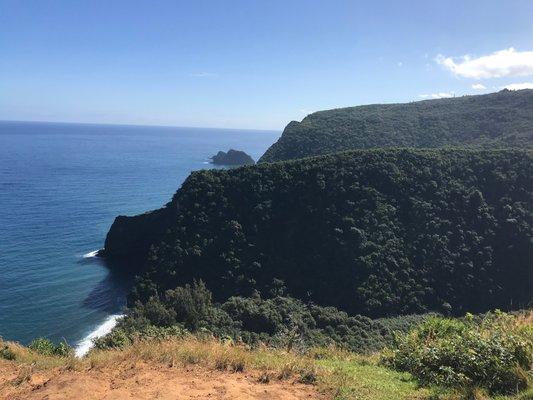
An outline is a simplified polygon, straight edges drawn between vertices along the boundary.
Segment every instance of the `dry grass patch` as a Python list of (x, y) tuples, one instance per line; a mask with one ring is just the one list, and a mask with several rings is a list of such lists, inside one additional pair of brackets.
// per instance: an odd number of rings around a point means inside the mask
[[(364, 358), (333, 348), (313, 350), (303, 354), (264, 347), (250, 348), (243, 345), (209, 339), (204, 340), (192, 337), (160, 341), (154, 340), (137, 342), (123, 349), (103, 350), (93, 350), (84, 358), (42, 356), (21, 346), (11, 344), (17, 360), (8, 362), (17, 364), (20, 372), (17, 382), (28, 382), (37, 370), (73, 370), (81, 372), (94, 369), (103, 371), (117, 369), (123, 370), (134, 369), (137, 365), (158, 364), (173, 368), (196, 366), (216, 371), (227, 371), (231, 373), (245, 372), (261, 383), (288, 381), (313, 385), (321, 392), (332, 398), (360, 398), (358, 397), (344, 397), (346, 393), (355, 394), (350, 388), (356, 378), (347, 375), (351, 372), (348, 366), (356, 360), (360, 363), (370, 362)], [(332, 359), (343, 367), (331, 369)]]
[(110, 350), (93, 350), (82, 362), (93, 368), (103, 368), (118, 363), (153, 362), (160, 363), (170, 366), (180, 366), (197, 365), (211, 369), (231, 372), (256, 371), (260, 373), (267, 373), (278, 380), (293, 379), (305, 383), (314, 383), (316, 379), (316, 366), (312, 357), (264, 347), (251, 349), (243, 345), (237, 345), (230, 342), (222, 342), (214, 339), (204, 340), (193, 337), (182, 339), (173, 339), (162, 341), (140, 341), (124, 349)]
[(37, 371), (46, 370), (54, 368), (65, 368), (74, 369), (80, 367), (82, 363), (82, 361), (73, 356), (63, 357), (43, 355), (31, 350), (26, 347), (14, 342), (5, 342), (0, 339), (0, 349), (6, 349), (7, 354), (12, 354), (14, 358), (8, 357), (0, 357), (2, 359), (9, 361), (13, 361), (21, 365), (30, 365), (33, 371)]
[(252, 372), (256, 374), (258, 382), (266, 384), (275, 381), (286, 380), (315, 385), (319, 391), (335, 399), (389, 400), (416, 399), (426, 398), (429, 392), (423, 389), (418, 389), (408, 374), (396, 372), (377, 365), (378, 356), (363, 356), (334, 348), (318, 348), (303, 354), (265, 347), (251, 348), (229, 342), (224, 343), (216, 340), (203, 340), (191, 337), (184, 339), (178, 339), (162, 341), (139, 342), (121, 350), (96, 350), (90, 353), (85, 361), (97, 368), (106, 367), (114, 363), (131, 362), (129, 363), (150, 362), (163, 363), (170, 366), (180, 366), (197, 365), (211, 369), (235, 372)]
[[(394, 371), (379, 365), (379, 355), (363, 356), (333, 347), (313, 349), (303, 354), (264, 347), (251, 348), (244, 345), (210, 339), (201, 339), (192, 336), (184, 338), (139, 341), (123, 349), (93, 350), (84, 358), (43, 356), (10, 342), (9, 347), (17, 357), (14, 361), (0, 360), (0, 373), (3, 362), (15, 365), (17, 369), (9, 378), (10, 385), (27, 385), (35, 387), (41, 384), (43, 375), (48, 378), (61, 376), (62, 371), (73, 371), (80, 376), (99, 374), (110, 375), (118, 381), (136, 371), (150, 369), (157, 374), (166, 373), (175, 368), (178, 375), (188, 371), (211, 371), (215, 373), (226, 372), (232, 374), (245, 372), (242, 376), (260, 384), (265, 384), (265, 390), (283, 382), (288, 384), (301, 383), (312, 385), (316, 391), (328, 398), (338, 400), (427, 400), (431, 399), (448, 400), (463, 400), (453, 393), (437, 393), (433, 390), (418, 387), (410, 374)], [(497, 400), (525, 400), (527, 397), (502, 397)]]

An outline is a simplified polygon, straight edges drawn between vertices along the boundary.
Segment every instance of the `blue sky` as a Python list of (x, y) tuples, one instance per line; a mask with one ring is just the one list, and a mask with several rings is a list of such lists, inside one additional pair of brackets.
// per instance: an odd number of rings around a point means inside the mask
[(308, 113), (322, 109), (381, 102), (400, 102), (447, 96), (490, 92), (512, 84), (517, 88), (533, 84), (533, 0), (389, 1), (286, 0), (168, 1), (60, 1), (0, 0), (0, 119), (144, 124), (271, 129), (281, 129), (291, 120), (300, 120)]

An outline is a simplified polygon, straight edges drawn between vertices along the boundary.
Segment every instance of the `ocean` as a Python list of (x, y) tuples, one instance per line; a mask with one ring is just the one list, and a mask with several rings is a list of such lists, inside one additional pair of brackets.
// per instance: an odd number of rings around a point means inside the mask
[(215, 167), (208, 162), (210, 156), (232, 148), (247, 151), (256, 161), (279, 136), (281, 132), (267, 131), (110, 125), (19, 122), (0, 122), (0, 337), (27, 344), (36, 337), (46, 337), (56, 341), (64, 340), (80, 352), (85, 351), (94, 337), (109, 331), (123, 308), (130, 283), (130, 277), (110, 272), (101, 259), (94, 257), (95, 251), (103, 247), (106, 234), (116, 215), (133, 215), (160, 207), (168, 201), (191, 171)]

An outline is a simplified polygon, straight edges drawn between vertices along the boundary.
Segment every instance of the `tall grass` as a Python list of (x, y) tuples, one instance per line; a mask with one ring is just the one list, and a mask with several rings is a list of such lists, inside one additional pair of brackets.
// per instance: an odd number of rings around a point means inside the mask
[[(499, 315), (485, 318), (474, 317), (464, 320), (430, 320), (399, 341), (399, 347), (384, 354), (362, 355), (334, 347), (313, 348), (300, 352), (258, 345), (251, 347), (240, 343), (190, 335), (168, 338), (139, 340), (121, 348), (105, 349), (94, 349), (85, 357), (79, 360), (69, 353), (65, 356), (43, 354), (14, 343), (0, 341), (0, 363), (12, 363), (17, 366), (19, 373), (12, 383), (16, 385), (30, 380), (31, 375), (38, 371), (49, 371), (75, 370), (82, 373), (97, 369), (107, 370), (133, 367), (144, 364), (162, 364), (169, 368), (181, 368), (194, 365), (200, 368), (238, 373), (244, 372), (263, 383), (279, 380), (286, 380), (315, 385), (317, 390), (336, 400), (482, 400), (490, 399), (505, 400), (533, 400), (533, 390), (529, 384), (524, 390), (508, 395), (502, 395), (476, 384), (460, 390), (452, 386), (423, 382), (427, 387), (418, 386), (421, 381), (416, 370), (411, 371), (406, 368), (415, 365), (425, 369), (424, 362), (431, 360), (436, 361), (428, 367), (430, 372), (439, 371), (438, 366), (457, 357), (472, 356), (464, 344), (475, 339), (476, 349), (491, 349), (495, 346), (523, 343), (519, 341), (509, 342), (501, 338), (503, 334), (526, 339), (525, 348), (531, 355), (532, 314), (521, 314), (517, 316)], [(404, 371), (397, 371), (381, 364), (384, 358), (389, 357), (388, 364)], [(487, 365), (503, 365), (498, 360), (486, 363), (480, 353), (479, 360)], [(531, 374), (531, 370), (521, 369), (524, 373)], [(469, 366), (467, 362), (457, 366)], [(515, 355), (525, 355), (521, 351)]]
[[(112, 369), (129, 367), (144, 363), (152, 363), (163, 364), (170, 368), (180, 368), (193, 365), (213, 370), (226, 371), (230, 373), (246, 372), (262, 383), (283, 380), (315, 385), (318, 391), (333, 399), (388, 400), (396, 400), (420, 398), (419, 390), (411, 383), (405, 381), (405, 375), (377, 366), (376, 357), (359, 356), (333, 347), (312, 349), (304, 353), (300, 353), (261, 346), (252, 348), (232, 342), (198, 338), (191, 335), (181, 338), (139, 341), (120, 349), (93, 350), (84, 359), (43, 355), (13, 343), (0, 343), (0, 347), (6, 345), (15, 355), (15, 360), (10, 362), (17, 363), (22, 374), (15, 384), (28, 380), (33, 372), (45, 370), (75, 370), (81, 373), (95, 369)], [(386, 377), (387, 383), (379, 382)]]

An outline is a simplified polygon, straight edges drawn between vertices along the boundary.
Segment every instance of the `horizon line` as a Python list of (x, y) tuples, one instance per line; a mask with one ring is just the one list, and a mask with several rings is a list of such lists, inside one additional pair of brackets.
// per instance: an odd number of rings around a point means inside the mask
[(226, 128), (216, 127), (194, 126), (165, 125), (155, 124), (144, 124), (122, 123), (89, 122), (56, 121), (34, 120), (12, 120), (0, 119), (0, 123), (27, 123), (29, 124), (34, 123), (49, 124), (72, 125), (92, 125), (105, 126), (128, 127), (146, 127), (163, 128), (200, 129), (222, 130), (243, 131), (273, 132), (280, 132), (284, 129), (269, 129), (247, 128)]

